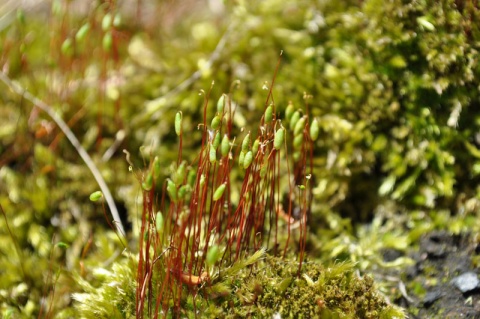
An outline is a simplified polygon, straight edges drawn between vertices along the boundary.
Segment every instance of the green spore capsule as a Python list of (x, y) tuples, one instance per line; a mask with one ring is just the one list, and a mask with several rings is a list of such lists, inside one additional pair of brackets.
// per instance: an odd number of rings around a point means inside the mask
[(76, 41), (79, 42), (83, 41), (85, 38), (90, 28), (90, 24), (88, 23), (87, 23), (83, 25), (82, 26), (77, 32), (75, 36)]
[(241, 151), (239, 155), (239, 166), (242, 167), (244, 166), (244, 161), (246, 153), (247, 152)]
[(222, 94), (217, 103), (217, 113), (222, 114), (223, 114), (224, 110), (225, 102), (225, 94)]
[(261, 178), (265, 178), (266, 175), (268, 171), (267, 165), (263, 165), (260, 170), (260, 176)]
[(92, 193), (89, 197), (90, 201), (95, 202), (99, 200), (99, 199), (103, 197), (103, 193), (100, 191), (96, 191)]
[(62, 54), (66, 55), (67, 56), (71, 56), (73, 53), (73, 49), (72, 42), (71, 38), (66, 38), (62, 44), (61, 46), (61, 50)]
[(112, 33), (111, 32), (107, 32), (103, 37), (102, 44), (104, 50), (106, 51), (110, 51), (112, 47), (113, 41)]
[(297, 162), (299, 161), (301, 156), (301, 152), (299, 151), (295, 151), (293, 154), (293, 159), (296, 163)]
[(204, 174), (203, 173), (200, 177), (200, 185), (201, 187), (205, 185), (205, 183), (206, 179)]
[(319, 133), (319, 124), (317, 119), (315, 118), (314, 118), (310, 127), (310, 139), (311, 137), (312, 141), (316, 141), (318, 139)]
[(302, 134), (300, 134), (295, 136), (293, 141), (293, 145), (295, 149), (299, 149), (300, 148), (302, 144), (304, 139), (304, 135)]
[(219, 129), (221, 124), (221, 117), (222, 116), (218, 115), (216, 116), (212, 119), (211, 126), (212, 129), (215, 130)]
[(146, 191), (150, 191), (152, 189), (153, 183), (153, 176), (152, 172), (148, 172), (148, 173), (143, 182), (142, 183), (142, 188)]
[(175, 202), (176, 201), (178, 197), (177, 196), (177, 189), (175, 184), (171, 179), (167, 180), (167, 192), (171, 200)]
[(55, 245), (60, 248), (66, 249), (70, 246), (69, 245), (63, 242), (59, 242)]
[(297, 122), (294, 128), (294, 134), (295, 136), (299, 134), (304, 130), (306, 122), (306, 118), (305, 117), (301, 117)]
[(246, 169), (250, 166), (253, 160), (253, 155), (252, 151), (248, 151), (245, 155), (243, 163), (243, 168)]
[(175, 131), (177, 136), (180, 136), (182, 131), (182, 118), (183, 116), (181, 111), (180, 111), (176, 113), (175, 120)]
[(265, 123), (269, 124), (270, 123), (272, 122), (273, 118), (273, 108), (270, 104), (270, 106), (268, 106), (265, 112)]
[(291, 101), (288, 104), (288, 105), (285, 111), (285, 117), (288, 122), (291, 118), (295, 110), (293, 105)]
[(179, 188), (178, 193), (178, 195), (179, 199), (184, 200), (189, 190), (189, 186), (187, 185), (183, 185)]
[(112, 15), (110, 13), (106, 13), (102, 20), (102, 30), (104, 31), (108, 30), (111, 26), (112, 22)]
[(185, 179), (187, 170), (185, 161), (183, 161), (179, 166), (176, 171), (174, 183), (179, 184), (183, 183), (184, 179)]
[(280, 128), (275, 134), (274, 141), (274, 148), (278, 150), (280, 150), (284, 142), (285, 135), (285, 131), (284, 128)]
[(258, 138), (254, 141), (252, 148), (252, 150), (254, 157), (257, 153), (259, 148), (260, 142)]
[(121, 23), (122, 23), (122, 19), (120, 13), (117, 13), (113, 19), (113, 26), (117, 28), (120, 27)]
[(219, 247), (216, 245), (214, 245), (210, 247), (209, 246), (206, 257), (206, 262), (207, 266), (211, 267), (212, 266), (220, 259), (221, 255), (221, 253)]
[(223, 157), (227, 156), (230, 150), (230, 144), (228, 136), (225, 134), (221, 142), (221, 153)]
[(195, 182), (196, 176), (196, 172), (194, 170), (190, 170), (188, 174), (187, 180), (187, 184), (191, 186), (189, 187), (193, 187), (193, 186)]
[(218, 149), (218, 145), (219, 146), (221, 141), (220, 137), (220, 133), (218, 131), (215, 135), (215, 136), (212, 142), (212, 145), (214, 149)]
[(295, 111), (291, 117), (290, 121), (290, 125), (289, 126), (290, 130), (294, 130), (295, 127), (301, 116), (301, 115), (299, 111)]
[(159, 179), (158, 178), (160, 174), (161, 168), (159, 158), (157, 156), (154, 158), (153, 167), (153, 175), (155, 179)]
[(155, 223), (156, 225), (156, 230), (158, 234), (162, 234), (164, 226), (164, 220), (163, 215), (160, 211), (156, 213)]
[(25, 25), (25, 17), (24, 10), (22, 9), (17, 9), (16, 13), (17, 15), (17, 20), (21, 25)]
[(245, 137), (242, 143), (242, 152), (246, 152), (245, 153), (249, 150), (250, 140), (250, 133), (248, 133)]
[(213, 200), (216, 201), (220, 199), (223, 195), (226, 188), (226, 183), (224, 183), (218, 187), (215, 191), (213, 196)]
[(210, 148), (209, 153), (209, 159), (211, 163), (215, 163), (216, 161), (216, 150), (213, 146), (213, 144)]

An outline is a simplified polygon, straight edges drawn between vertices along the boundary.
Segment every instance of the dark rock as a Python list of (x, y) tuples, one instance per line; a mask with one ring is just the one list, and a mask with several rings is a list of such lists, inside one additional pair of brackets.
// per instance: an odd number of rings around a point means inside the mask
[(428, 254), (428, 258), (441, 258), (445, 257), (448, 252), (447, 249), (449, 243), (449, 239), (444, 232), (434, 232), (422, 238), (420, 243), (422, 251)]
[(442, 293), (440, 291), (436, 290), (433, 291), (429, 292), (428, 292), (423, 300), (423, 303), (426, 308), (430, 307), (434, 302), (442, 297)]
[(385, 249), (382, 251), (383, 259), (386, 262), (391, 262), (404, 255), (403, 252), (398, 250), (389, 248), (390, 249)]

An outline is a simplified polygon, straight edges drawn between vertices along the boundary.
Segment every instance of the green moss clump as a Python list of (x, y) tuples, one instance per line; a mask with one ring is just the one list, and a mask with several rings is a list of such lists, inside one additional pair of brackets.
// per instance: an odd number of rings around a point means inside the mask
[(77, 275), (76, 280), (77, 284), (81, 287), (82, 293), (73, 293), (73, 299), (76, 300), (75, 306), (78, 318), (135, 318), (135, 291), (136, 287), (135, 274), (137, 263), (135, 256), (130, 255), (113, 264), (109, 269), (102, 267), (98, 267), (93, 270), (93, 275), (97, 284), (93, 285), (91, 280), (86, 280)]
[[(300, 272), (298, 270), (298, 262), (271, 256), (267, 257), (253, 268), (244, 268), (233, 277), (222, 278), (221, 273), (219, 279), (224, 287), (228, 287), (230, 293), (214, 299), (214, 306), (209, 308), (209, 315), (213, 317), (236, 318), (270, 318), (277, 316), (284, 318), (405, 318), (402, 310), (387, 303), (375, 288), (372, 278), (368, 276), (360, 277), (354, 272), (354, 263), (339, 263), (326, 268), (317, 263), (311, 262), (304, 263)], [(222, 309), (220, 313), (218, 306)]]

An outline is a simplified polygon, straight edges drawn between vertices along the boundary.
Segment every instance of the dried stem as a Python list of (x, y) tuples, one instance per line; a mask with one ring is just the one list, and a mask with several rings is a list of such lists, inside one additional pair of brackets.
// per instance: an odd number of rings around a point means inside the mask
[(116, 206), (112, 195), (103, 177), (93, 161), (69, 127), (65, 122), (53, 109), (53, 108), (32, 94), (17, 83), (12, 81), (3, 71), (0, 71), (0, 80), (16, 93), (32, 103), (50, 116), (62, 131), (85, 163), (91, 172), (98, 184), (105, 198), (110, 210), (117, 229), (124, 237), (125, 235), (125, 231)]

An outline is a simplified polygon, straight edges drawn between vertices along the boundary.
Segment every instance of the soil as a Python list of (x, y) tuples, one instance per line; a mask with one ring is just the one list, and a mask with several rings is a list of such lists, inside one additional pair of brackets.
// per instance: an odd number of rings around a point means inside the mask
[[(477, 263), (480, 259), (480, 244), (474, 240), (472, 235), (452, 235), (445, 232), (433, 232), (422, 237), (418, 250), (411, 252), (410, 256), (416, 264), (401, 272), (400, 276), (405, 284), (405, 288), (395, 303), (405, 308), (410, 318), (480, 318), (480, 285), (477, 281), (480, 270)], [(385, 252), (384, 259), (390, 259), (396, 252)], [(458, 282), (463, 282), (464, 293), (460, 290)]]

